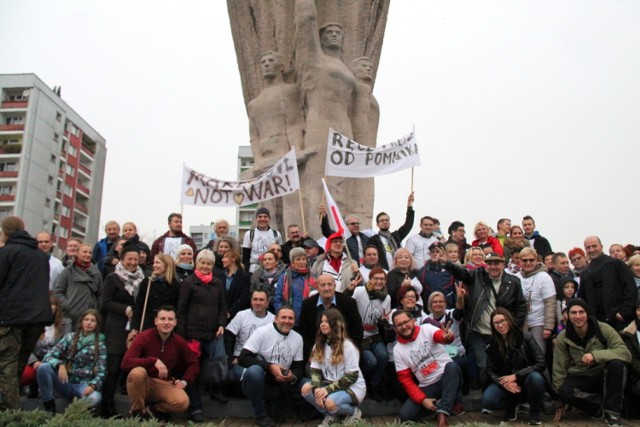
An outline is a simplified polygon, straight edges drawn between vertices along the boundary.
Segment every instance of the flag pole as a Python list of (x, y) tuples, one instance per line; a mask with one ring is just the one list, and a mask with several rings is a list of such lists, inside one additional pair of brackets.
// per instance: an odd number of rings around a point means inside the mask
[(411, 170), (411, 184), (410, 182), (411, 192), (415, 191), (414, 190), (414, 167), (412, 167)]

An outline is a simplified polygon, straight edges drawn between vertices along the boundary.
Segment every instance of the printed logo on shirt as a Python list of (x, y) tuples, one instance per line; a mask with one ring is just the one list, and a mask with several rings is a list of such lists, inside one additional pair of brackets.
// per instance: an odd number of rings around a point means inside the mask
[(271, 363), (274, 363), (284, 367), (288, 367), (292, 364), (293, 352), (288, 343), (277, 343), (272, 347), (271, 355), (269, 359)]
[(438, 370), (439, 364), (433, 354), (429, 348), (429, 343), (423, 342), (421, 346), (416, 350), (411, 350), (409, 356), (413, 364), (418, 367), (418, 371), (425, 377), (427, 377), (434, 372)]
[(366, 331), (377, 331), (377, 322), (383, 315), (383, 309), (382, 305), (374, 303), (370, 301), (365, 311), (363, 318), (363, 329)]

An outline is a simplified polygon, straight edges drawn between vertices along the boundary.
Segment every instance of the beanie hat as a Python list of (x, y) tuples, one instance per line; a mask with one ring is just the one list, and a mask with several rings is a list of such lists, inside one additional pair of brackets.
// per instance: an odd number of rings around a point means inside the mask
[(582, 307), (589, 316), (590, 312), (590, 309), (586, 302), (583, 300), (579, 298), (571, 298), (567, 303), (567, 311), (569, 311), (571, 307), (576, 306), (576, 305)]
[(265, 214), (270, 218), (270, 211), (266, 208), (264, 207), (260, 207), (256, 212), (256, 218), (258, 215)]

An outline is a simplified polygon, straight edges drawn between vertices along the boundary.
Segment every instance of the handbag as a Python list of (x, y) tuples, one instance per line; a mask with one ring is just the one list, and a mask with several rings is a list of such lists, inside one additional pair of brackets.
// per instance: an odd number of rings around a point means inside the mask
[(201, 370), (199, 378), (200, 384), (207, 386), (219, 386), (227, 380), (228, 376), (228, 359), (225, 351), (223, 335), (216, 339), (215, 347), (210, 357), (202, 361)]
[(148, 299), (152, 281), (149, 280), (144, 302), (141, 320), (140, 324), (139, 331), (132, 329), (127, 336), (126, 347), (129, 348), (132, 343), (140, 330), (142, 330), (146, 313)]

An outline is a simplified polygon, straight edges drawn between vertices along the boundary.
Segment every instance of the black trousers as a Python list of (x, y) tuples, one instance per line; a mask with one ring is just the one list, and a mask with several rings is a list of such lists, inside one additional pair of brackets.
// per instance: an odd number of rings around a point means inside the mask
[(578, 408), (593, 416), (599, 415), (600, 410), (620, 414), (622, 409), (623, 391), (625, 387), (626, 373), (626, 368), (625, 363), (619, 360), (612, 360), (607, 362), (603, 372), (595, 376), (591, 376), (569, 375), (558, 391), (562, 401)]

